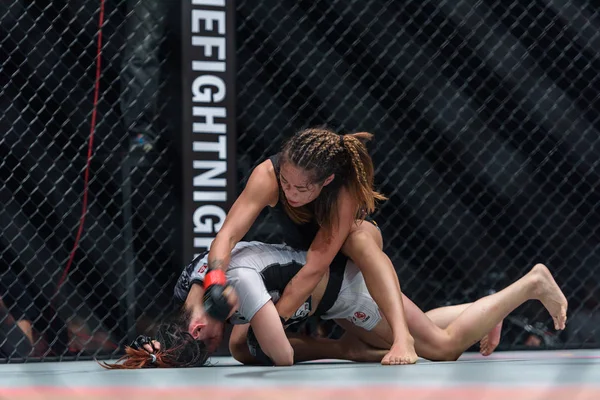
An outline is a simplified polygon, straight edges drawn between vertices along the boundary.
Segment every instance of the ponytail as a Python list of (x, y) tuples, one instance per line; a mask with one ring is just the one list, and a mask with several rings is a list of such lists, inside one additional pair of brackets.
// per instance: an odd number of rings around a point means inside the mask
[(372, 139), (373, 135), (367, 132), (358, 132), (358, 133), (343, 135), (343, 145), (348, 153), (352, 167), (352, 171), (346, 184), (351, 194), (356, 200), (358, 204), (357, 215), (357, 219), (363, 219), (366, 215), (374, 213), (377, 201), (383, 201), (388, 199), (384, 195), (374, 190), (374, 165), (366, 147), (366, 142)]

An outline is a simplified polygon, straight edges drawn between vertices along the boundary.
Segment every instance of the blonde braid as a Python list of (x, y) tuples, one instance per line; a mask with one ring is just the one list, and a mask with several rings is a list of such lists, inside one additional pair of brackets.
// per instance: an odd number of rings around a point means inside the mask
[(327, 141), (328, 155), (327, 153), (328, 159), (328, 160), (335, 159), (344, 148), (340, 145), (339, 146), (340, 141), (339, 138), (340, 136), (334, 133), (330, 133), (332, 134), (328, 135)]
[(338, 141), (338, 135), (332, 132), (319, 130), (309, 130), (309, 133), (303, 135), (307, 143), (303, 146), (303, 150), (305, 153), (300, 161), (308, 164), (315, 165), (326, 164), (340, 153), (342, 149), (336, 145)]
[[(360, 145), (360, 142), (355, 138), (351, 136), (343, 135), (344, 145), (352, 154), (351, 161), (357, 176), (365, 187), (370, 187), (369, 181), (360, 156), (356, 148), (356, 145)], [(350, 143), (345, 143), (350, 140)]]

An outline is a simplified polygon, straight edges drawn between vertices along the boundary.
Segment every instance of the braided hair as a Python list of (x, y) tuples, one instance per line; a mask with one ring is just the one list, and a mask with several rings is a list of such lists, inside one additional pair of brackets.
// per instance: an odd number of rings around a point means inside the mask
[(330, 175), (335, 174), (334, 180), (328, 185), (324, 186), (319, 196), (314, 202), (312, 210), (305, 206), (295, 208), (290, 206), (281, 190), (279, 196), (287, 213), (294, 222), (301, 224), (306, 223), (314, 217), (319, 225), (330, 233), (337, 220), (337, 199), (341, 187), (346, 187), (356, 201), (356, 219), (363, 219), (375, 210), (376, 202), (386, 200), (385, 196), (374, 190), (374, 165), (366, 147), (366, 142), (372, 139), (373, 135), (366, 132), (360, 132), (352, 134), (340, 135), (330, 130), (323, 128), (312, 128), (301, 131), (288, 140), (284, 145), (281, 154), (281, 163), (289, 163), (308, 172), (311, 183), (316, 184), (322, 184)]
[(159, 326), (156, 335), (156, 339), (162, 347), (152, 355), (143, 349), (137, 349), (127, 346), (125, 350), (126, 354), (122, 357), (114, 364), (100, 363), (101, 366), (107, 369), (137, 369), (149, 367), (170, 368), (174, 368), (197, 367), (205, 364), (209, 355), (205, 344), (201, 341), (194, 339), (192, 335), (187, 332), (187, 328), (190, 317), (190, 313), (183, 309), (179, 309), (169, 322), (164, 323)]

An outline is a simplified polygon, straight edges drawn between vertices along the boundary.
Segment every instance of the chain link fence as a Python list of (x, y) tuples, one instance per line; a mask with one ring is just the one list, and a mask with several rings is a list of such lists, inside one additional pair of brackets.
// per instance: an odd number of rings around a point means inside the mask
[(66, 2), (9, 0), (0, 6), (0, 52), (2, 59), (0, 78), (0, 198), (0, 293), (1, 305), (0, 359), (17, 361), (30, 354), (31, 359), (66, 359), (115, 356), (140, 331), (151, 329), (167, 308), (181, 261), (177, 259), (175, 180), (171, 156), (172, 128), (163, 121), (172, 94), (167, 90), (172, 70), (164, 66), (171, 56), (165, 45), (168, 35), (167, 10), (160, 1), (124, 0), (111, 2), (80, 0)]
[[(598, 346), (598, 282), (600, 254), (599, 172), (600, 17), (594, 4), (583, 0), (509, 1), (313, 1), (237, 0), (236, 5), (238, 173), (240, 190), (254, 166), (278, 150), (283, 140), (304, 127), (326, 125), (340, 132), (369, 131), (376, 135), (369, 148), (376, 164), (378, 188), (391, 198), (374, 215), (383, 231), (385, 250), (396, 266), (404, 292), (423, 309), (473, 300), (504, 287), (540, 261), (550, 267), (571, 302), (567, 331), (554, 336), (547, 314), (535, 303), (522, 307), (505, 321), (502, 348)], [(31, 350), (36, 360), (114, 357), (138, 333), (151, 330), (169, 308), (172, 286), (186, 260), (180, 259), (180, 221), (178, 133), (178, 50), (179, 8), (156, 0), (76, 0), (72, 2), (8, 0), (0, 12), (0, 110), (0, 188), (2, 203), (0, 210), (0, 359), (18, 362)], [(245, 239), (279, 242), (275, 228), (265, 212)], [(98, 54), (99, 22), (102, 26), (101, 58)]]
[[(252, 167), (279, 148), (283, 139), (305, 127), (325, 124), (339, 132), (370, 131), (376, 135), (369, 147), (375, 162), (377, 187), (390, 198), (375, 215), (382, 229), (386, 251), (397, 269), (404, 292), (423, 309), (471, 301), (502, 288), (528, 271), (536, 263), (548, 264), (570, 301), (568, 330), (555, 336), (547, 312), (532, 302), (516, 311), (504, 324), (502, 349), (529, 346), (566, 347), (598, 346), (600, 238), (599, 200), (600, 112), (600, 15), (594, 2), (553, 0), (526, 2), (489, 0), (357, 1), (259, 1), (238, 1), (238, 121), (240, 178), (247, 178)], [(267, 215), (250, 236), (276, 242), (278, 238)]]

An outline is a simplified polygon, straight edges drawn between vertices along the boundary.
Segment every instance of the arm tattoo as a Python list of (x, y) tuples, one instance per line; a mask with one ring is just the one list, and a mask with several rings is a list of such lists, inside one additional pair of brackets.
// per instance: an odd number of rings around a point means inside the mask
[(224, 263), (224, 260), (220, 259), (215, 259), (217, 260), (210, 260), (208, 263), (208, 268), (211, 269), (221, 269)]

